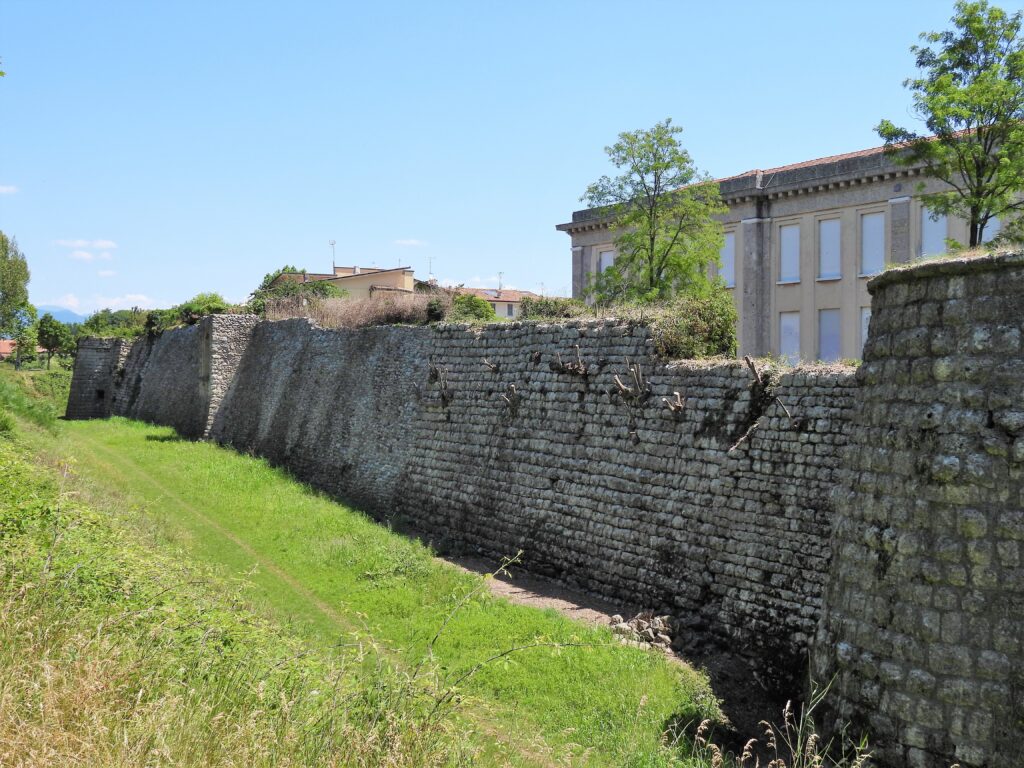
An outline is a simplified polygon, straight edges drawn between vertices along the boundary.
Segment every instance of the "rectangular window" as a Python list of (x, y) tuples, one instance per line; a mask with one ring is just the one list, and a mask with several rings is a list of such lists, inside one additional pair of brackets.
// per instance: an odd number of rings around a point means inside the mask
[(841, 358), (841, 342), (840, 309), (824, 309), (819, 311), (819, 332), (818, 359), (827, 362), (833, 362)]
[(926, 209), (921, 210), (921, 247), (920, 256), (942, 255), (946, 252), (945, 240), (947, 236), (947, 219), (945, 215), (938, 215), (934, 219), (932, 213)]
[(735, 233), (729, 232), (724, 235), (724, 242), (720, 252), (721, 263), (720, 274), (727, 287), (735, 287)]
[(506, 305), (506, 313), (507, 317), (514, 317), (514, 305), (510, 303)]
[(861, 230), (860, 254), (861, 258), (860, 275), (872, 275), (883, 271), (885, 260), (885, 213), (871, 213), (860, 216)]
[(819, 279), (837, 279), (841, 277), (841, 256), (840, 219), (827, 219), (819, 221), (818, 243), (819, 251)]
[(779, 282), (800, 282), (800, 225), (786, 225), (779, 228), (780, 246), (780, 267)]
[(496, 303), (494, 302), (490, 302), (490, 305), (493, 311), (496, 313)]
[(860, 310), (860, 344), (862, 352), (868, 337), (869, 327), (871, 315), (871, 307), (862, 307)]
[(615, 250), (607, 250), (599, 252), (598, 266), (598, 270), (601, 274), (608, 269), (615, 261)]
[(780, 354), (792, 364), (797, 364), (800, 359), (800, 312), (784, 312), (779, 314), (780, 322)]

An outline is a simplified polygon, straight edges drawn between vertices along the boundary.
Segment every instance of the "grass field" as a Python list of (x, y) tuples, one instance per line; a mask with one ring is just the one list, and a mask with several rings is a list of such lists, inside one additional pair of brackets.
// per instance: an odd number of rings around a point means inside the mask
[[(308, 657), (348, 669), (350, 676), (383, 676), (390, 691), (409, 684), (409, 705), (397, 710), (420, 740), (414, 747), (431, 756), (422, 764), (440, 764), (474, 755), (478, 764), (659, 766), (688, 764), (681, 746), (667, 744), (664, 734), (673, 722), (696, 722), (719, 713), (704, 676), (653, 653), (618, 645), (607, 631), (581, 626), (554, 612), (517, 606), (491, 596), (480, 578), (442, 563), (423, 545), (393, 533), (363, 515), (306, 488), (264, 462), (207, 444), (182, 441), (169, 429), (116, 419), (62, 424), (55, 431), (21, 427), (17, 441), (55, 467), (67, 459), (74, 476), (66, 482), (86, 508), (98, 510), (113, 539), (134, 542), (129, 549), (140, 562), (161, 558), (202, 576), (203, 588), (230, 603), (240, 597), (268, 628), (260, 644), (279, 636), (281, 648), (301, 648)], [(416, 702), (429, 700), (437, 710), (431, 719)], [(352, 647), (362, 654), (355, 675), (350, 657)]]

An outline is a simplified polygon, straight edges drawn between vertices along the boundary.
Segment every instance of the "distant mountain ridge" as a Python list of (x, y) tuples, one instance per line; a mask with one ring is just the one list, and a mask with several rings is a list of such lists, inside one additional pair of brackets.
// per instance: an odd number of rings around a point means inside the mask
[(64, 323), (83, 323), (88, 316), (80, 315), (68, 309), (61, 307), (49, 305), (39, 305), (36, 307), (39, 317), (47, 313), (51, 314), (54, 318)]

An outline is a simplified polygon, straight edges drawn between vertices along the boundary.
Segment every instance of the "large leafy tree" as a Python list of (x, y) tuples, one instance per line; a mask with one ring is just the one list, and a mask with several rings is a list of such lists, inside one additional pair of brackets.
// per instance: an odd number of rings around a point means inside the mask
[(974, 3), (961, 0), (956, 4), (952, 31), (922, 33), (923, 45), (911, 47), (921, 74), (904, 82), (913, 94), (913, 113), (923, 121), (928, 131), (922, 135), (883, 119), (876, 129), (894, 160), (909, 165), (923, 164), (927, 174), (947, 183), (951, 189), (923, 196), (923, 202), (933, 213), (959, 216), (970, 223), (970, 247), (982, 244), (985, 228), (994, 218), (1011, 219), (1024, 204), (1018, 193), (1024, 189), (1024, 40), (1020, 39), (1022, 12), (1011, 15), (983, 0)]
[(723, 238), (721, 224), (712, 217), (726, 211), (716, 183), (696, 169), (689, 154), (680, 144), (678, 135), (683, 130), (667, 119), (650, 129), (620, 133), (617, 142), (604, 149), (614, 166), (622, 171), (617, 177), (604, 176), (589, 187), (582, 199), (591, 206), (605, 208), (615, 239), (617, 254), (614, 263), (596, 277), (591, 293), (600, 301), (627, 299), (648, 301), (666, 298), (678, 293), (693, 294), (705, 292), (712, 284), (709, 267), (718, 261)]
[(30, 275), (25, 257), (18, 247), (16, 240), (8, 237), (0, 230), (0, 335), (11, 337), (16, 336), (23, 326), (26, 312), (29, 307), (27, 287)]
[(69, 352), (74, 342), (74, 337), (69, 327), (55, 318), (49, 313), (45, 313), (38, 321), (37, 328), (38, 344), (47, 350), (47, 368), (49, 369), (51, 360), (54, 354)]

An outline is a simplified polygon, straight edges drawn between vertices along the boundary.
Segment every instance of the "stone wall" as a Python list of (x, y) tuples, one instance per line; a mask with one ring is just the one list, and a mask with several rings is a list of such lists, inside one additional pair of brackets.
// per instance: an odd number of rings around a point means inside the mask
[(834, 678), (832, 716), (867, 728), (887, 764), (931, 767), (1024, 765), (1024, 285), (1024, 259), (1020, 255), (934, 263), (885, 274), (872, 281), (873, 307), (869, 342), (861, 365), (843, 492), (839, 494), (827, 607), (816, 641), (813, 666), (820, 681)]
[[(853, 391), (852, 373), (842, 369), (800, 369), (756, 388), (751, 370), (739, 362), (664, 364), (654, 359), (647, 329), (600, 321), (554, 326), (504, 324), (475, 329), (459, 326), (323, 330), (295, 320), (260, 324), (253, 333), (210, 432), (213, 439), (266, 457), (319, 487), (419, 529), (445, 550), (472, 551), (497, 559), (521, 552), (524, 566), (627, 606), (668, 612), (676, 616), (679, 642), (693, 645), (717, 642), (745, 648), (767, 677), (784, 680), (801, 668), (816, 623), (829, 555), (830, 495)], [(638, 365), (645, 387), (642, 397), (622, 399), (614, 377), (636, 388), (627, 365)], [(686, 400), (677, 413), (662, 402), (676, 391)], [(728, 451), (756, 421), (760, 426), (736, 450)]]
[(104, 418), (111, 415), (117, 388), (115, 380), (131, 345), (120, 339), (83, 338), (78, 344), (69, 398), (66, 410), (66, 419)]
[(411, 523), (444, 550), (467, 550), (498, 558), (522, 552), (524, 566), (629, 607), (662, 610), (675, 616), (678, 642), (686, 648), (721, 645), (749, 656), (770, 685), (793, 685), (806, 673), (808, 647), (816, 680), (833, 683), (824, 713), (829, 730), (846, 721), (869, 732), (882, 766), (989, 768), (1019, 764), (1024, 722), (1024, 255), (933, 263), (884, 274), (872, 281), (873, 314), (864, 363), (856, 372), (841, 368), (762, 369), (760, 382), (740, 361), (663, 363), (654, 357), (647, 329), (613, 322), (578, 322), (555, 326), (508, 323), (477, 329), (459, 326), (322, 330), (300, 320), (256, 324), (252, 318), (220, 317), (129, 346), (114, 341), (81, 343), (68, 416), (85, 417), (117, 413), (168, 424), (266, 457), (297, 476), (382, 516)]

